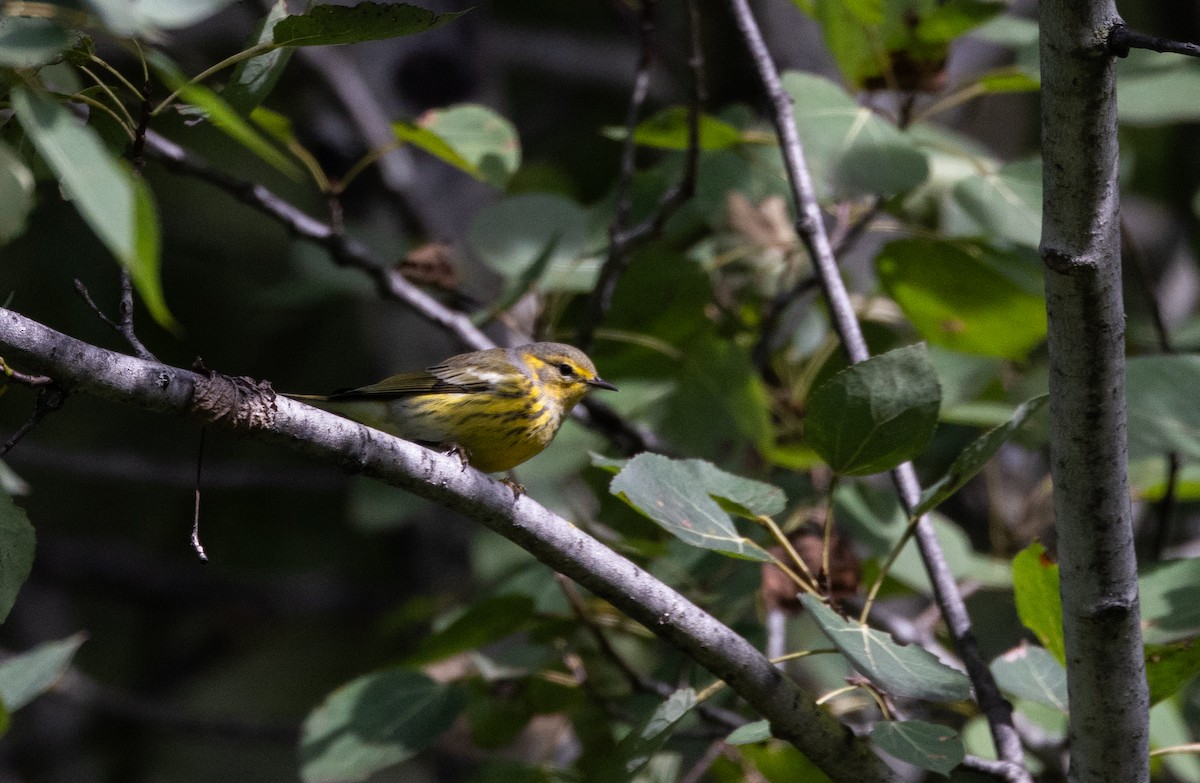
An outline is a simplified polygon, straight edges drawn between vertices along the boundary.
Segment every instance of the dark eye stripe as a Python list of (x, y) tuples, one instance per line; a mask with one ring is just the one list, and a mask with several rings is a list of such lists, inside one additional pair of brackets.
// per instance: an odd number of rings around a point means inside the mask
[(563, 363), (558, 366), (558, 368), (561, 374), (565, 376), (571, 376), (575, 374), (574, 368), (570, 365), (566, 363)]

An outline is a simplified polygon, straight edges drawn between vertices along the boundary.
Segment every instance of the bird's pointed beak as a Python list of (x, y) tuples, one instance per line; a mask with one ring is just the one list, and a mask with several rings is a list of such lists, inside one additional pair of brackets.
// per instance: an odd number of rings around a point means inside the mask
[(597, 376), (587, 381), (587, 384), (592, 387), (614, 391), (618, 391), (618, 388), (613, 384)]

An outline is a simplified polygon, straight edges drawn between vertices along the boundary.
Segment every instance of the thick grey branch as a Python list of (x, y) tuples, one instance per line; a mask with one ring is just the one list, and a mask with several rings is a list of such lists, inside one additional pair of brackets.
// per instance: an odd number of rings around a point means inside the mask
[(159, 412), (188, 417), (248, 438), (287, 448), (409, 491), (471, 517), (526, 549), (546, 564), (600, 596), (678, 648), (725, 682), (771, 723), (774, 735), (790, 741), (837, 782), (896, 781), (896, 777), (869, 748), (779, 671), (746, 640), (663, 583), (526, 496), (514, 497), (510, 488), (462, 464), (456, 457), (439, 454), (275, 394), (267, 384), (221, 376), (207, 376), (104, 350), (63, 335), (11, 311), (0, 308), (0, 355), (48, 374), (65, 388)]
[(1068, 676), (1072, 781), (1120, 780), (1135, 783), (1148, 780), (1148, 700), (1142, 648), (1130, 503), (1126, 472), (1124, 321), (1120, 271), (1117, 117), (1113, 56), (1095, 35), (1118, 19), (1113, 0), (1043, 0), (1040, 6), (1042, 84), (1043, 202), (1042, 255), (1045, 265), (1050, 365), (1051, 461)]

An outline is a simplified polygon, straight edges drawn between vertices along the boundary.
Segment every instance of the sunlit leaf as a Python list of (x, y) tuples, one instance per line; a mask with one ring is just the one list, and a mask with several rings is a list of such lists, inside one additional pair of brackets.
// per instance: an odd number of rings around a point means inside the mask
[(1129, 449), (1130, 461), (1173, 452), (1200, 460), (1200, 407), (1195, 404), (1196, 389), (1200, 387), (1200, 354), (1135, 357), (1128, 360), (1126, 368), (1126, 385)]
[(1035, 634), (1042, 644), (1058, 661), (1065, 663), (1062, 610), (1059, 589), (1059, 567), (1050, 558), (1040, 543), (1035, 541), (1017, 554), (1013, 561), (1013, 584), (1017, 610), (1022, 623)]
[(923, 183), (929, 172), (926, 156), (915, 144), (912, 138), (867, 108), (858, 104), (843, 88), (824, 78), (811, 74), (790, 72), (783, 76), (784, 87), (794, 100), (794, 116), (819, 198), (844, 198), (867, 194), (883, 196), (905, 192)]
[[(675, 460), (656, 454), (644, 453), (635, 457), (611, 482), (610, 491), (677, 537), (691, 545), (749, 559), (767, 561), (771, 557), (753, 542), (739, 534), (728, 514), (713, 497), (714, 492), (738, 495), (733, 501), (740, 505), (768, 495), (758, 489), (759, 483), (727, 474), (708, 463), (698, 460)], [(723, 485), (714, 487), (713, 478)]]
[(841, 616), (812, 595), (802, 594), (800, 599), (821, 630), (848, 660), (854, 669), (884, 690), (897, 696), (938, 701), (955, 701), (970, 698), (970, 682), (965, 674), (947, 666), (921, 647), (896, 643), (890, 635)]
[(1149, 644), (1166, 644), (1200, 635), (1200, 558), (1190, 558), (1155, 564), (1146, 569), (1139, 579), (1139, 589), (1144, 641)]
[(1023, 643), (993, 661), (990, 668), (998, 686), (1004, 691), (1016, 697), (1036, 702), (1056, 709), (1064, 713), (1068, 712), (1068, 697), (1066, 671), (1062, 663), (1044, 648)]
[(139, 0), (135, 3), (128, 0), (85, 0), (111, 32), (121, 36), (141, 35), (153, 38), (158, 37), (161, 31), (188, 27), (212, 16), (235, 0)]
[(1040, 160), (1010, 162), (993, 172), (971, 175), (959, 181), (954, 190), (954, 197), (964, 211), (974, 219), (988, 236), (1036, 249), (1040, 241), (1042, 210), (1042, 181)]
[(521, 157), (520, 143), (515, 129), (506, 118), (483, 106), (472, 104), (466, 104), (448, 108), (428, 111), (417, 120), (415, 128), (426, 132), (417, 133), (408, 129), (415, 127), (399, 123), (393, 126), (398, 138), (409, 141), (445, 161), (498, 188), (503, 188), (520, 165)]
[(770, 739), (772, 735), (769, 720), (765, 719), (746, 724), (736, 729), (727, 736), (725, 740), (727, 744), (736, 746), (756, 743)]
[(19, 122), (42, 158), (56, 175), (82, 217), (130, 275), (154, 319), (168, 329), (179, 330), (168, 311), (162, 294), (159, 273), (159, 237), (156, 211), (149, 189), (126, 165), (111, 154), (93, 129), (80, 123), (65, 107), (42, 93), (20, 87), (12, 91), (11, 100)]
[[(688, 108), (681, 106), (673, 106), (665, 109), (638, 124), (634, 130), (634, 140), (638, 145), (663, 149), (686, 150), (689, 144), (689, 129)], [(739, 129), (711, 115), (701, 114), (698, 119), (698, 145), (701, 150), (728, 149), (742, 143), (742, 134)], [(611, 127), (604, 130), (604, 136), (618, 140), (626, 138), (625, 127)]]

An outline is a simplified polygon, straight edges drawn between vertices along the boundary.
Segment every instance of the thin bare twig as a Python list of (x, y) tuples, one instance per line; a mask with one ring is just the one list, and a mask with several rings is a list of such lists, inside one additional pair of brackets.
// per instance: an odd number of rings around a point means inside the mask
[(586, 304), (577, 340), (579, 346), (586, 351), (610, 306), (618, 280), (627, 267), (636, 249), (659, 234), (669, 218), (694, 195), (699, 157), (699, 121), (705, 98), (703, 58), (699, 30), (699, 15), (694, 0), (687, 0), (689, 47), (690, 93), (688, 108), (688, 142), (683, 173), (679, 182), (664, 192), (652, 213), (636, 225), (629, 226), (636, 147), (634, 133), (649, 87), (650, 77), (649, 70), (654, 56), (654, 0), (642, 0), (639, 29), (640, 56), (627, 114), (615, 213), (610, 229), (609, 253), (600, 271), (596, 286)]
[(1118, 22), (1109, 31), (1107, 42), (1108, 51), (1119, 57), (1126, 57), (1131, 49), (1144, 49), (1164, 53), (1175, 53), (1195, 57), (1200, 57), (1200, 45), (1195, 43), (1172, 40), (1149, 35), (1130, 29), (1122, 23)]
[(51, 379), (44, 376), (26, 376), (10, 370), (10, 377), (20, 376), (34, 382), (29, 384), (40, 388), (36, 400), (34, 409), (29, 418), (0, 448), (0, 457), (5, 455), (26, 435), (33, 429), (48, 415), (60, 409), (66, 399), (66, 392), (54, 383)]
[[(792, 100), (783, 88), (778, 72), (747, 0), (730, 0), (736, 22), (746, 42), (773, 107), (772, 118), (779, 136), (789, 181), (797, 209), (796, 229), (809, 252), (829, 306), (834, 327), (851, 362), (856, 363), (869, 359), (869, 353), (830, 244), (793, 116)], [(934, 595), (972, 683), (980, 706), (986, 716), (1001, 759), (1023, 769), (1024, 759), (1019, 737), (1013, 727), (1011, 706), (1003, 697), (980, 652), (965, 605), (930, 521), (923, 517), (916, 523), (916, 538), (922, 558), (934, 589)], [(911, 463), (905, 463), (891, 473), (905, 510), (913, 508), (919, 500), (921, 488)], [(1025, 772), (1023, 780), (1031, 780)]]
[(120, 277), (121, 282), (120, 321), (115, 321), (107, 316), (91, 296), (86, 286), (79, 279), (75, 280), (75, 289), (99, 319), (123, 338), (130, 346), (136, 356), (149, 361), (157, 360), (152, 353), (148, 350), (136, 335), (133, 322), (133, 291), (131, 277), (127, 271), (122, 270)]

